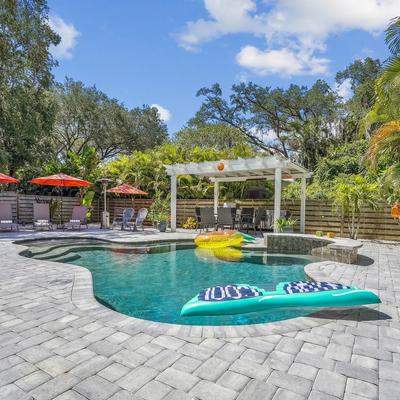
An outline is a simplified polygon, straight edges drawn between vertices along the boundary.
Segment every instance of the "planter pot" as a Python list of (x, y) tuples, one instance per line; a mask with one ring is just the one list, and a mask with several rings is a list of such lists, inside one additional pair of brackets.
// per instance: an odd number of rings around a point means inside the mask
[(335, 232), (327, 232), (327, 237), (330, 238), (335, 238), (336, 234)]
[(294, 231), (293, 226), (286, 226), (282, 228), (282, 233), (293, 233)]
[(166, 232), (167, 226), (167, 222), (159, 222), (158, 224), (158, 228), (160, 232)]

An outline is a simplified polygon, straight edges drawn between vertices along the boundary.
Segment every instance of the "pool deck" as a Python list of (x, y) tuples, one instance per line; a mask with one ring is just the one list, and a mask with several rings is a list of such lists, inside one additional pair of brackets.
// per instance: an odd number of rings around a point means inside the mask
[(12, 242), (17, 239), (60, 237), (93, 237), (121, 242), (138, 242), (160, 240), (181, 240), (193, 238), (193, 233), (184, 232), (160, 234), (151, 230), (137, 233), (91, 229), (83, 232), (38, 232), (0, 233), (0, 399), (115, 400), (179, 400), (183, 399), (220, 400), (272, 399), (277, 400), (331, 400), (400, 399), (400, 244), (363, 242), (358, 265), (324, 262), (307, 265), (306, 272), (315, 279), (330, 279), (375, 291), (382, 299), (382, 305), (351, 310), (327, 311), (313, 316), (266, 324), (231, 327), (198, 327), (153, 323), (125, 316), (102, 306), (93, 298), (90, 272), (84, 268), (72, 265), (24, 258), (18, 254), (24, 248)]

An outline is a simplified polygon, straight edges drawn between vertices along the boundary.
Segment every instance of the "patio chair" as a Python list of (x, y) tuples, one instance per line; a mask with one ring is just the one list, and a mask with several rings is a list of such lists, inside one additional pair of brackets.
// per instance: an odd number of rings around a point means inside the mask
[(196, 225), (196, 230), (199, 229), (201, 222), (200, 207), (195, 207), (195, 211)]
[(247, 232), (249, 231), (249, 227), (250, 229), (253, 225), (254, 221), (254, 208), (242, 208), (241, 211), (241, 219), (240, 217), (241, 225), (241, 229), (243, 229), (246, 225)]
[(69, 222), (66, 222), (63, 226), (64, 229), (81, 230), (81, 226), (86, 226), (86, 229), (88, 229), (88, 225), (86, 216), (88, 209), (88, 207), (84, 206), (73, 206), (72, 216)]
[(200, 209), (200, 215), (201, 221), (199, 227), (207, 230), (210, 227), (215, 228), (215, 224), (216, 224), (215, 218), (214, 211), (212, 207), (203, 207), (201, 208)]
[(125, 208), (123, 212), (121, 230), (125, 230), (126, 228), (131, 230), (135, 230), (135, 223), (133, 220), (133, 219), (135, 212), (133, 208)]
[(50, 216), (50, 207), (49, 203), (34, 203), (33, 206), (33, 226), (35, 230), (40, 229), (44, 229), (53, 230), (53, 224), (51, 223)]
[(222, 229), (226, 227), (228, 227), (232, 229), (234, 229), (234, 221), (235, 223), (232, 213), (231, 208), (222, 207), (218, 207), (217, 212), (217, 223), (216, 228), (222, 227)]
[(0, 203), (0, 229), (3, 230), (10, 230), (12, 231), (13, 229), (18, 230), (18, 225), (14, 220), (12, 214), (12, 205), (13, 204), (4, 202), (5, 203)]
[(135, 223), (135, 229), (136, 231), (138, 227), (141, 227), (143, 232), (144, 230), (144, 222), (147, 216), (148, 212), (149, 211), (145, 208), (140, 208), (138, 212), (137, 217)]
[(266, 217), (266, 211), (265, 207), (261, 207), (256, 210), (254, 220), (251, 224), (253, 228), (254, 234), (255, 236), (257, 229), (262, 235), (263, 222), (265, 221)]

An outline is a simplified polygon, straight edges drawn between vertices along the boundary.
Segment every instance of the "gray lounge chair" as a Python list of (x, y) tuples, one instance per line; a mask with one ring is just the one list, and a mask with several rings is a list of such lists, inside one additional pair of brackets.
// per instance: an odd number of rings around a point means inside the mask
[(66, 229), (70, 229), (81, 230), (81, 227), (85, 226), (87, 230), (88, 229), (88, 225), (86, 216), (88, 209), (88, 207), (84, 206), (75, 206), (73, 207), (72, 216), (70, 220), (70, 221), (65, 223), (63, 227)]
[(203, 207), (201, 208), (200, 209), (200, 218), (201, 220), (199, 225), (200, 229), (207, 229), (210, 227), (215, 228), (216, 223), (215, 218), (214, 211), (212, 207)]
[(141, 227), (143, 232), (144, 230), (144, 222), (147, 216), (148, 212), (149, 211), (145, 208), (140, 208), (138, 212), (137, 217), (135, 223), (135, 229), (136, 231), (138, 227)]
[(226, 226), (232, 229), (234, 229), (234, 221), (235, 223), (232, 213), (231, 208), (222, 207), (218, 207), (217, 214), (217, 230), (220, 226), (223, 230)]
[(5, 203), (0, 203), (0, 229), (3, 230), (18, 230), (18, 225), (14, 220), (12, 214), (12, 205), (13, 204), (4, 202)]
[(40, 229), (44, 229), (53, 230), (53, 224), (51, 223), (50, 216), (50, 210), (49, 203), (34, 203), (33, 206), (33, 226), (35, 230)]

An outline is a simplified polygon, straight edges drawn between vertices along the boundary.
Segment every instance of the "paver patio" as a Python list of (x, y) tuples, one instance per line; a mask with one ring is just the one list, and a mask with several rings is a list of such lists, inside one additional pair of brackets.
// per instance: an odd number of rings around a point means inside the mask
[[(82, 267), (24, 258), (18, 254), (22, 250), (3, 234), (0, 241), (0, 399), (114, 400), (137, 399), (153, 400), (194, 399), (210, 400), (279, 399), (298, 399), (325, 400), (400, 399), (400, 327), (398, 310), (400, 298), (400, 245), (365, 241), (361, 250), (360, 265), (349, 265), (327, 262), (310, 265), (306, 272), (316, 279), (331, 279), (376, 291), (384, 302), (378, 306), (342, 311), (327, 311), (316, 316), (263, 325), (217, 328), (181, 326), (145, 322), (116, 313), (102, 306), (93, 299), (89, 272)], [(108, 236), (120, 240), (143, 238), (142, 234), (114, 233)], [(44, 236), (48, 234), (21, 233), (20, 236)], [(155, 239), (153, 234), (147, 234), (149, 240)], [(106, 235), (96, 232), (98, 238)]]

